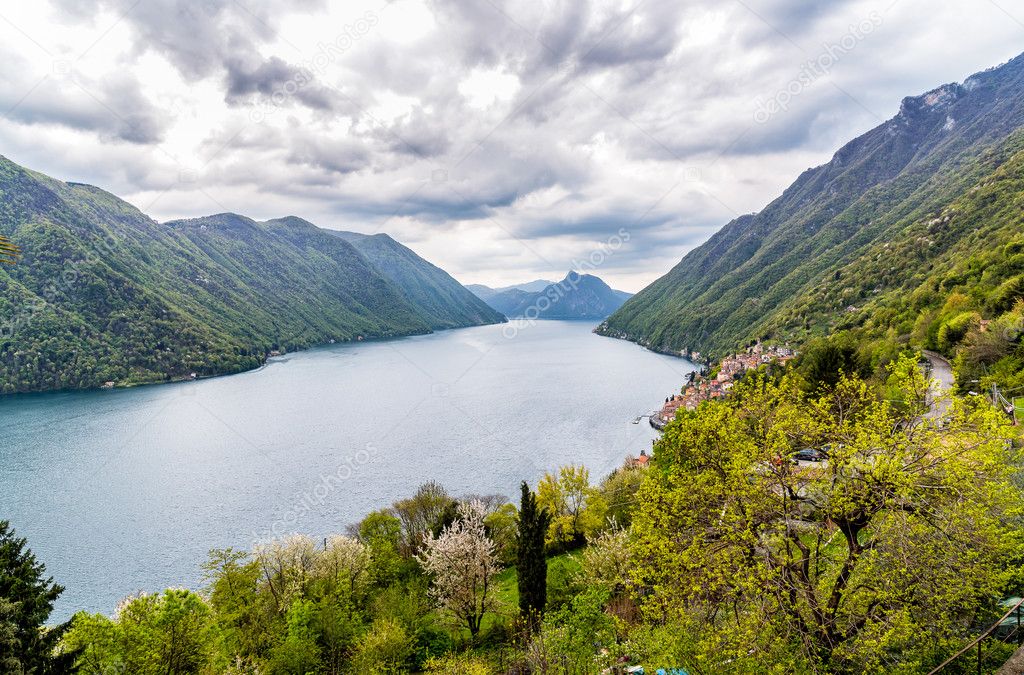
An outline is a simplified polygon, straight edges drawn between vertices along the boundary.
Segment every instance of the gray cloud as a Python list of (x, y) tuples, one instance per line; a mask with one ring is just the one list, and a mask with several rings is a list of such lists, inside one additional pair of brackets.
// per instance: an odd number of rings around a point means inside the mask
[[(795, 0), (650, 0), (623, 5), (590, 1), (466, 0), (398, 0), (352, 9), (340, 0), (143, 0), (47, 0), (62, 23), (102, 41), (73, 77), (53, 72), (47, 59), (8, 26), (0, 26), (0, 140), (58, 175), (107, 186), (152, 207), (159, 219), (233, 209), (262, 219), (286, 212), (352, 229), (384, 227), (415, 241), (458, 276), (474, 252), (485, 251), (494, 268), (469, 267), (474, 275), (506, 277), (512, 264), (526, 276), (559, 275), (565, 262), (624, 226), (636, 230), (630, 245), (608, 260), (607, 275), (650, 280), (733, 216), (761, 208), (809, 166), (827, 161), (839, 145), (895, 113), (901, 99), (1008, 59), (1019, 49), (1019, 32), (996, 7), (914, 0), (843, 0), (826, 4)], [(828, 71), (808, 80), (803, 68), (876, 13), (882, 21), (838, 57)], [(57, 146), (34, 151), (31, 136), (47, 126), (77, 132), (76, 155), (61, 163)], [(373, 29), (338, 46), (347, 17), (372, 11)], [(759, 108), (782, 92), (787, 96), (785, 110), (758, 120)], [(74, 50), (42, 40), (55, 58), (75, 58)], [(110, 27), (130, 44), (117, 48), (102, 36)], [(47, 26), (19, 26), (38, 40), (48, 35)], [(197, 173), (195, 183), (181, 184), (182, 169)], [(948, 26), (957, 25), (956, 41), (948, 40)]]
[(0, 110), (5, 110), (7, 119), (30, 125), (52, 125), (95, 133), (106, 140), (117, 140), (135, 144), (152, 144), (160, 141), (169, 121), (166, 115), (142, 95), (138, 80), (123, 73), (97, 80), (75, 72), (70, 61), (59, 61), (54, 70), (40, 77), (32, 73), (31, 63), (15, 55), (8, 55), (5, 68), (0, 69)]

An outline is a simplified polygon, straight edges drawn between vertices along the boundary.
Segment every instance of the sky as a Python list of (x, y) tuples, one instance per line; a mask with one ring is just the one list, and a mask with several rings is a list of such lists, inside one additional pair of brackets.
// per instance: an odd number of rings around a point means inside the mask
[(540, 278), (558, 280), (571, 268), (599, 275), (616, 288), (638, 292), (737, 215), (759, 211), (808, 168), (825, 163), (844, 143), (895, 115), (902, 100), (1007, 61), (1024, 50), (1024, 9), (1008, 0), (686, 0), (559, 1), (537, 0), (41, 0), (0, 4), (0, 155), (56, 178), (94, 184), (125, 199), (159, 221), (233, 211), (261, 220), (295, 214), (323, 227), (391, 235), (464, 282), (499, 286)]

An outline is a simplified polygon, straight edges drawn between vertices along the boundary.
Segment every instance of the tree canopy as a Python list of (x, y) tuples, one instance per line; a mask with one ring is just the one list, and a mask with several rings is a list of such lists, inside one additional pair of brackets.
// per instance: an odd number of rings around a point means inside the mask
[[(900, 402), (881, 399), (865, 381), (846, 375), (822, 395), (809, 395), (799, 377), (791, 373), (777, 382), (753, 376), (726, 402), (707, 404), (671, 425), (656, 450), (657, 466), (641, 489), (634, 525), (638, 584), (650, 592), (643, 599), (648, 618), (678, 623), (697, 639), (686, 656), (703, 670), (720, 671), (727, 660), (737, 672), (767, 661), (786, 668), (843, 672), (915, 672), (990, 610), (1018, 571), (1011, 563), (1020, 550), (1020, 492), (1012, 480), (1017, 457), (1011, 450), (1007, 426), (988, 405), (956, 400), (944, 420), (928, 415), (927, 385), (914, 360), (906, 356), (892, 365), (887, 391), (900, 391)], [(793, 462), (794, 452), (813, 447), (828, 453), (825, 462)]]

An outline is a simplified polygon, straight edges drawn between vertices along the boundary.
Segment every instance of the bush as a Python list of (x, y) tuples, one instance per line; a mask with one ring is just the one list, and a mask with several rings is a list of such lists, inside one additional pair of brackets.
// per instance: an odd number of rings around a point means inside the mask
[(408, 664), (414, 650), (414, 641), (401, 624), (390, 620), (378, 620), (373, 623), (368, 631), (358, 642), (350, 664), (350, 672), (362, 675), (384, 675), (409, 671)]
[(481, 657), (469, 654), (447, 655), (443, 657), (429, 659), (425, 665), (425, 672), (431, 675), (489, 675), (494, 671), (489, 663)]

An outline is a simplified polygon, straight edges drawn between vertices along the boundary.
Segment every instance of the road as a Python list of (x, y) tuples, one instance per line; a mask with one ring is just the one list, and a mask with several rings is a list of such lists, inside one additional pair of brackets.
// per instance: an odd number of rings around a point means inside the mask
[(950, 403), (947, 397), (955, 382), (951, 365), (946, 358), (934, 352), (923, 349), (922, 353), (931, 365), (930, 377), (932, 381), (931, 400), (939, 399), (939, 405), (935, 406), (928, 416), (933, 417), (940, 417), (945, 413)]

